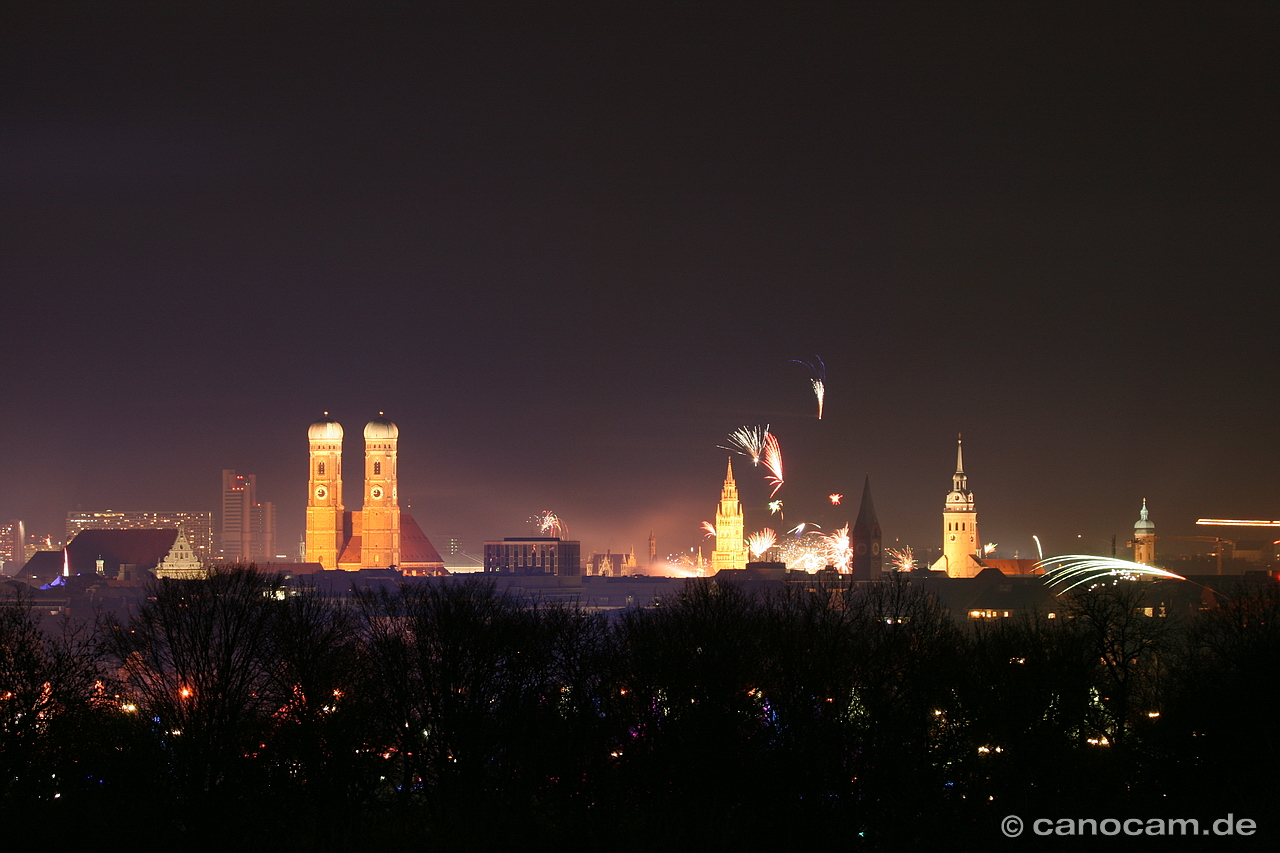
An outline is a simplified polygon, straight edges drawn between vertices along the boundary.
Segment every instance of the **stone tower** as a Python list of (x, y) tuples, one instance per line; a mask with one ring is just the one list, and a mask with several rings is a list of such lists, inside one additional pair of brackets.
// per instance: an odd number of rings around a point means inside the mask
[(1150, 521), (1146, 502), (1144, 497), (1139, 519), (1134, 526), (1134, 538), (1132, 543), (1134, 550), (1134, 562), (1144, 565), (1152, 565), (1155, 559), (1155, 546), (1156, 540), (1154, 523)]
[(879, 579), (882, 571), (882, 533), (874, 508), (870, 491), (868, 475), (864, 482), (864, 488), (859, 512), (851, 532), (851, 543), (853, 551), (852, 571), (855, 580), (868, 580)]
[(728, 463), (726, 477), (716, 515), (716, 548), (712, 556), (712, 574), (721, 570), (746, 569), (747, 551), (744, 539), (744, 528), (742, 510), (732, 470), (732, 458)]
[(962, 442), (958, 437), (956, 471), (953, 477), (953, 487), (947, 496), (943, 512), (943, 554), (930, 568), (945, 571), (950, 577), (972, 577), (979, 573), (983, 567), (976, 556), (980, 547), (973, 494), (968, 489), (962, 458)]
[(343, 429), (326, 412), (322, 418), (311, 424), (308, 431), (310, 464), (308, 502), (306, 512), (306, 562), (319, 562), (325, 570), (336, 569), (343, 544), (343, 514), (341, 460)]
[(362, 529), (361, 564), (363, 568), (386, 568), (400, 564), (400, 509), (398, 503), (397, 477), (398, 427), (379, 412), (379, 417), (372, 420), (365, 426), (365, 488), (361, 522)]

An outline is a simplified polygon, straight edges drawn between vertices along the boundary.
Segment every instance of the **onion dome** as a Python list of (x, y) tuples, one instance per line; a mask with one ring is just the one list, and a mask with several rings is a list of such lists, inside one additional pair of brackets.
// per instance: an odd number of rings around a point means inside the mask
[(1154, 523), (1149, 520), (1145, 498), (1144, 497), (1142, 508), (1140, 512), (1140, 518), (1134, 525), (1135, 532), (1148, 531), (1154, 531), (1155, 527)]
[(325, 412), (322, 418), (312, 423), (309, 428), (308, 433), (309, 440), (330, 441), (340, 441), (343, 436), (343, 430), (340, 424), (329, 417), (329, 413)]
[(366, 426), (364, 430), (364, 438), (367, 440), (373, 440), (394, 439), (398, 438), (398, 429), (394, 423), (384, 417), (381, 411), (378, 417), (370, 421)]

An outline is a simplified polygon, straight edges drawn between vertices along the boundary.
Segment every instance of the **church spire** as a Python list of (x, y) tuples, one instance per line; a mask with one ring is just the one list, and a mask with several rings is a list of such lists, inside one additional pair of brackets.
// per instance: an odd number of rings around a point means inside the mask
[(715, 527), (716, 531), (716, 548), (712, 556), (712, 572), (728, 569), (745, 569), (747, 560), (747, 554), (743, 533), (743, 516), (732, 468), (732, 456), (728, 461), (726, 477), (716, 515)]
[(956, 471), (953, 477), (953, 491), (958, 492), (967, 492), (967, 477), (964, 472), (963, 468), (962, 449), (962, 436), (958, 433), (957, 444), (957, 462)]
[(851, 541), (854, 553), (852, 563), (852, 570), (855, 580), (869, 580), (878, 578), (882, 569), (882, 561), (881, 546), (882, 534), (872, 501), (868, 474), (865, 479), (861, 503), (857, 518), (852, 528)]
[(738, 499), (738, 494), (732, 468), (732, 457), (730, 456), (727, 463), (727, 471), (726, 476), (722, 490), (722, 501), (732, 501), (736, 502)]

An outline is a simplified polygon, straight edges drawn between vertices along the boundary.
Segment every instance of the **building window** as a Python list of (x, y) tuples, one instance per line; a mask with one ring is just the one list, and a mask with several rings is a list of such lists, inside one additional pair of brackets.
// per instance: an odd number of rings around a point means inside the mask
[(374, 464), (373, 474), (376, 476), (381, 474), (381, 468), (380, 461), (375, 461)]
[(318, 468), (317, 472), (319, 476), (325, 476), (325, 463), (322, 461), (318, 463)]

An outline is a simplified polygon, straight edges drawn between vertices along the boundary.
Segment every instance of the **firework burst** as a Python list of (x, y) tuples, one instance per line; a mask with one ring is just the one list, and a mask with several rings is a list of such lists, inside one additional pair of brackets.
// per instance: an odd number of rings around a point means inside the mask
[(850, 536), (850, 528), (848, 524), (832, 533), (822, 536), (826, 541), (827, 551), (826, 556), (829, 563), (835, 565), (837, 569), (843, 573), (848, 573), (851, 569), (852, 552)]
[(540, 517), (533, 519), (533, 523), (539, 528), (541, 534), (547, 536), (553, 536), (563, 538), (567, 533), (567, 526), (554, 512), (550, 511), (544, 510)]
[(1045, 583), (1051, 586), (1066, 585), (1057, 592), (1066, 592), (1078, 586), (1103, 582), (1109, 579), (1122, 580), (1157, 579), (1187, 580), (1183, 576), (1154, 567), (1119, 559), (1086, 555), (1065, 555), (1040, 561), (1045, 571)]
[(828, 497), (832, 505), (840, 505), (843, 495), (838, 493), (831, 493)]
[(770, 495), (771, 499), (783, 485), (783, 463), (779, 444), (776, 437), (771, 433), (766, 433), (764, 448), (761, 458), (768, 472), (765, 479), (774, 486)]
[(730, 446), (720, 445), (718, 447), (746, 456), (751, 459), (754, 465), (758, 465), (764, 452), (766, 439), (769, 434), (769, 425), (762, 426), (742, 426), (729, 434)]
[(827, 561), (828, 543), (825, 537), (820, 534), (810, 532), (809, 534), (788, 537), (778, 544), (777, 549), (778, 559), (786, 563), (789, 568), (813, 573), (825, 566)]
[(754, 557), (758, 558), (767, 551), (775, 546), (777, 539), (776, 532), (770, 528), (766, 527), (748, 537), (747, 542), (748, 549)]
[(791, 360), (795, 363), (802, 364), (810, 370), (812, 387), (817, 401), (817, 418), (822, 420), (825, 394), (825, 365), (821, 358), (815, 355), (812, 363), (799, 360)]
[(885, 548), (885, 553), (889, 556), (895, 571), (904, 572), (912, 571), (916, 566), (912, 546), (907, 546), (902, 549)]
[(717, 536), (717, 531), (716, 526), (711, 522), (705, 521), (701, 523), (701, 528), (704, 532), (706, 537), (708, 538)]

